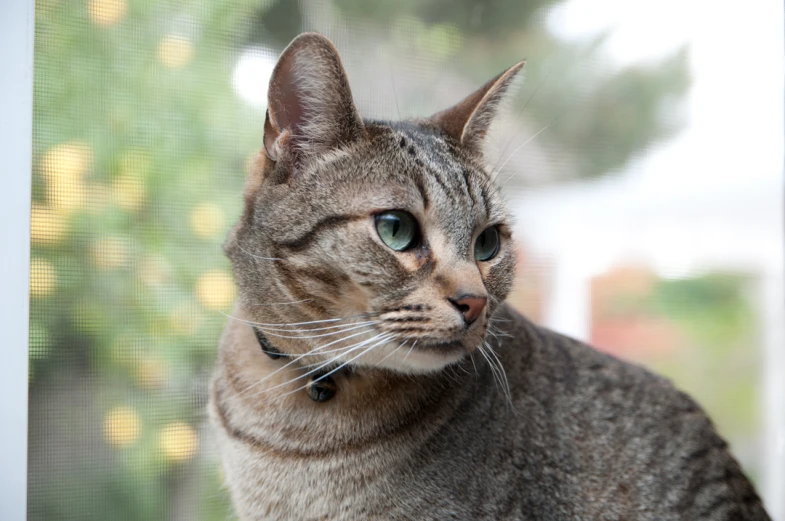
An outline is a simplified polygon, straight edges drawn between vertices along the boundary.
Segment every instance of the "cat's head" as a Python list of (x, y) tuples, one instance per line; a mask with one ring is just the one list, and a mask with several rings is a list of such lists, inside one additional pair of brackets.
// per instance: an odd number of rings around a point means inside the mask
[(232, 262), (244, 311), (280, 350), (300, 355), (309, 363), (337, 358), (340, 363), (386, 367), (405, 372), (435, 371), (477, 349), (484, 340), (492, 313), (507, 295), (514, 277), (515, 255), (508, 216), (482, 158), (481, 145), (500, 100), (523, 63), (514, 65), (455, 106), (424, 120), (392, 123), (361, 120), (354, 104), (346, 75), (335, 47), (323, 35), (305, 34), (295, 39), (280, 57), (270, 81), (264, 143), (246, 187), (244, 214), (226, 243), (226, 250)]

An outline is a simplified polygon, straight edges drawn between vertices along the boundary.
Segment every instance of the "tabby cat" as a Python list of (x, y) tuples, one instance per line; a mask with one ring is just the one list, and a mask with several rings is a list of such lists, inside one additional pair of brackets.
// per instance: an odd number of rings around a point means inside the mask
[(263, 149), (246, 184), (244, 213), (225, 245), (239, 288), (239, 300), (220, 342), (209, 407), (227, 483), (240, 520), (764, 520), (769, 519), (757, 494), (697, 403), (659, 377), (534, 324), (503, 303), (514, 277), (515, 255), (509, 217), (482, 157), (482, 143), (503, 95), (524, 63), (515, 64), (458, 104), (425, 120), (394, 122), (362, 120), (358, 114), (335, 46), (319, 34), (302, 34), (283, 52), (271, 76)]

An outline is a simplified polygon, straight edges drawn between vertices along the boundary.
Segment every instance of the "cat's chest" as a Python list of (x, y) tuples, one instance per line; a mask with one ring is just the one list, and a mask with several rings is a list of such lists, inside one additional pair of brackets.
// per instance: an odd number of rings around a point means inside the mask
[(235, 492), (234, 499), (242, 521), (271, 520), (386, 519), (378, 504), (379, 498), (391, 498), (394, 492), (391, 478), (395, 473), (396, 464), (388, 453), (374, 450), (317, 457), (259, 451), (222, 433), (218, 438), (227, 480)]

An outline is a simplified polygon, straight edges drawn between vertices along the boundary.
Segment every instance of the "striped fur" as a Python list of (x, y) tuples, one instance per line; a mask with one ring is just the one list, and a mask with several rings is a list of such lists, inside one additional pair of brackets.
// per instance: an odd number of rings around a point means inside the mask
[[(661, 378), (534, 325), (502, 304), (513, 279), (515, 259), (507, 213), (483, 163), (480, 145), (499, 102), (521, 64), (512, 67), (459, 104), (427, 120), (395, 123), (358, 120), (336, 49), (319, 35), (302, 35), (283, 53), (272, 79), (264, 149), (247, 184), (245, 212), (226, 244), (239, 288), (239, 301), (221, 340), (209, 408), (233, 504), (240, 520), (412, 519), (519, 520), (768, 520), (756, 493), (698, 405)], [(377, 237), (373, 215), (391, 209), (410, 211), (421, 227), (422, 241), (409, 251), (394, 252)], [(324, 403), (312, 401), (305, 389), (310, 376), (346, 364), (346, 369), (333, 375), (336, 397)], [(503, 237), (499, 254), (486, 263), (473, 260), (473, 245), (478, 234), (493, 224)], [(483, 316), (467, 326), (449, 299), (463, 294), (488, 297)], [(255, 325), (286, 357), (272, 359), (263, 353), (251, 325)]]

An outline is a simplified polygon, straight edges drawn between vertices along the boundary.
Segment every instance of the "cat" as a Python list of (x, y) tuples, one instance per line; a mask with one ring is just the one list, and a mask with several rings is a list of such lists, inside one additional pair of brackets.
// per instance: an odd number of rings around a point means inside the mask
[(232, 503), (240, 520), (742, 520), (769, 520), (756, 492), (699, 406), (664, 379), (532, 323), (503, 303), (514, 278), (515, 256), (509, 217), (481, 155), (483, 141), (505, 93), (524, 63), (515, 64), (456, 105), (427, 119), (398, 122), (367, 121), (359, 117), (338, 52), (326, 37), (311, 33), (298, 36), (281, 55), (270, 80), (263, 144), (244, 192), (244, 212), (224, 245), (239, 288), (237, 304), (221, 338), (218, 361), (211, 384), (209, 411)]

